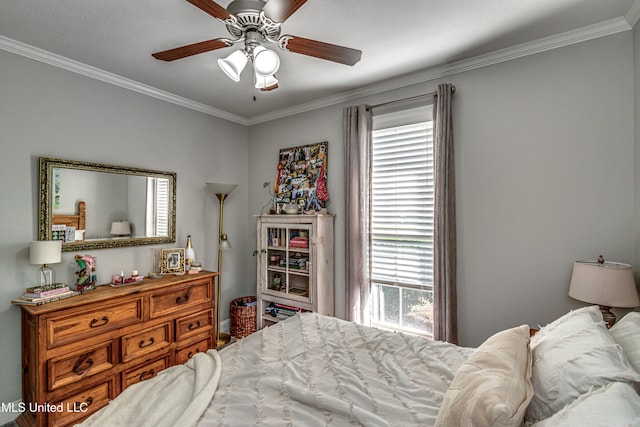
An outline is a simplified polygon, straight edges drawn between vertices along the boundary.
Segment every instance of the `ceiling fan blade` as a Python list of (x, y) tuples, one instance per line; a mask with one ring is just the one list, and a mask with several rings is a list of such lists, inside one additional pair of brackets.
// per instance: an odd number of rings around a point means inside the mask
[(262, 10), (268, 18), (275, 22), (282, 23), (294, 13), (303, 5), (308, 1), (306, 0), (270, 0), (263, 6)]
[(216, 2), (212, 0), (187, 0), (187, 1), (215, 18), (219, 19), (223, 21), (230, 18), (231, 16), (227, 10)]
[(304, 38), (295, 36), (285, 35), (279, 38), (280, 47), (285, 50), (318, 58), (353, 66), (361, 59), (362, 51), (341, 46)]
[(202, 53), (226, 47), (231, 46), (231, 44), (225, 39), (214, 39), (206, 41), (200, 42), (152, 54), (153, 57), (159, 60), (167, 61), (171, 61)]

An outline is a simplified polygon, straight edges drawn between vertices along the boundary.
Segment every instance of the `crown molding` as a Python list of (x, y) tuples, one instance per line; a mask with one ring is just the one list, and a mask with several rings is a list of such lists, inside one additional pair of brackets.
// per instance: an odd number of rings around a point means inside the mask
[(640, 17), (640, 0), (635, 0), (625, 17), (617, 18), (563, 33), (481, 55), (394, 78), (360, 88), (290, 107), (251, 117), (244, 117), (161, 90), (141, 83), (76, 61), (5, 37), (0, 36), (0, 48), (7, 51), (85, 76), (216, 117), (243, 125), (249, 126), (363, 98), (461, 73), (578, 43), (630, 30)]
[(634, 27), (640, 18), (640, 0), (634, 0), (629, 10), (625, 16), (625, 20), (626, 20), (630, 27)]
[(146, 95), (190, 109), (246, 126), (248, 122), (245, 117), (240, 116), (176, 95), (106, 71), (38, 48), (0, 35), (0, 49), (13, 53), (72, 72), (126, 89)]
[[(485, 54), (416, 72), (332, 96), (323, 98), (289, 108), (278, 110), (261, 115), (253, 116), (248, 119), (248, 124), (253, 125), (329, 106), (347, 102), (409, 86), (419, 84), (476, 69), (520, 58), (578, 43), (630, 30), (632, 28), (626, 18), (620, 17), (585, 27)], [(640, 0), (635, 0), (634, 6), (640, 4)]]

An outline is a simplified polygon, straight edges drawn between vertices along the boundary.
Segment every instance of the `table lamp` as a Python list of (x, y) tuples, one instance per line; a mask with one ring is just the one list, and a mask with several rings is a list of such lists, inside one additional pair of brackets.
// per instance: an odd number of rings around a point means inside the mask
[(113, 235), (122, 236), (126, 236), (131, 234), (131, 230), (130, 223), (127, 221), (115, 221), (117, 222), (112, 222), (111, 227), (110, 233)]
[(32, 241), (30, 247), (30, 264), (40, 264), (41, 266), (36, 283), (47, 285), (47, 286), (55, 283), (55, 275), (53, 269), (49, 268), (49, 264), (57, 263), (61, 262), (61, 247), (62, 241), (58, 240), (51, 240), (49, 241)]
[(630, 265), (614, 262), (606, 262), (601, 255), (597, 261), (575, 261), (568, 296), (581, 301), (599, 305), (603, 318), (609, 328), (615, 324), (616, 319), (614, 314), (610, 311), (610, 307), (637, 307), (640, 303), (632, 270)]

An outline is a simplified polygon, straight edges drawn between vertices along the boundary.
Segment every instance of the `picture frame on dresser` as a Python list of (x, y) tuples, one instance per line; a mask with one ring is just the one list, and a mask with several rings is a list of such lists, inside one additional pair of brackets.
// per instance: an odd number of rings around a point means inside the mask
[(161, 273), (185, 273), (185, 255), (184, 248), (171, 248), (169, 249), (161, 249), (161, 261), (160, 265), (161, 269)]

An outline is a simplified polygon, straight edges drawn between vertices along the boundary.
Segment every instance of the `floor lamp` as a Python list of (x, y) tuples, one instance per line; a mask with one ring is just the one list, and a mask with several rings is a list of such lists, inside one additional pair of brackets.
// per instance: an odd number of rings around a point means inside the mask
[(219, 217), (218, 240), (218, 272), (216, 306), (216, 344), (217, 348), (221, 348), (230, 342), (230, 335), (220, 333), (220, 316), (222, 264), (222, 252), (231, 249), (226, 233), (223, 233), (223, 208), (225, 199), (238, 185), (233, 184), (211, 183), (206, 183), (207, 188), (214, 193), (219, 201)]

